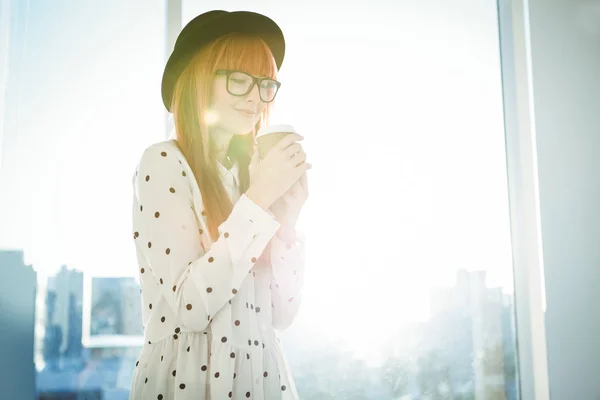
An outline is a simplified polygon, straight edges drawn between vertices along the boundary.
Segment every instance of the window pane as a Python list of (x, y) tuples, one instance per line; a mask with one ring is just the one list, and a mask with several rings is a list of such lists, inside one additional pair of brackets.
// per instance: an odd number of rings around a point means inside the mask
[[(281, 25), (287, 38), (287, 56), (278, 78), (282, 83), (272, 122), (290, 123), (307, 138), (303, 146), (315, 167), (310, 173), (311, 197), (298, 224), (308, 237), (305, 301), (292, 327), (283, 334), (283, 342), (302, 399), (518, 399), (511, 257), (506, 181), (499, 54), (495, 3), (427, 1), (330, 4), (255, 1), (251, 10), (266, 13)], [(12, 29), (6, 100), (1, 179), (5, 190), (1, 196), (2, 247), (18, 248), (38, 273), (35, 323), (37, 390), (49, 399), (69, 393), (85, 393), (89, 398), (126, 399), (141, 343), (141, 318), (134, 249), (130, 236), (131, 177), (140, 153), (148, 144), (164, 139), (164, 117), (159, 84), (164, 64), (164, 2), (120, 2), (112, 0), (97, 4), (12, 2), (17, 25)], [(199, 13), (224, 6), (216, 1), (183, 2), (183, 24)], [(248, 9), (247, 2), (229, 1), (227, 10)]]
[[(496, 5), (488, 2), (426, 0), (404, 2), (370, 1), (349, 3), (325, 2), (254, 2), (250, 10), (266, 14), (279, 23), (286, 37), (286, 57), (278, 78), (282, 82), (272, 122), (293, 124), (307, 139), (302, 143), (314, 167), (310, 174), (310, 198), (298, 223), (308, 238), (306, 286), (302, 308), (292, 327), (282, 337), (302, 399), (395, 399), (400, 398), (517, 399), (516, 343), (513, 321), (513, 289)], [(232, 1), (224, 3), (216, 1), (184, 2), (184, 24), (202, 12), (215, 8), (229, 10), (248, 9), (248, 2)]]
[[(21, 257), (37, 271), (37, 286), (34, 359), (37, 372), (37, 390), (42, 398), (67, 398), (74, 393), (87, 394), (86, 399), (126, 399), (136, 358), (140, 347), (139, 286), (135, 279), (135, 253), (130, 236), (132, 177), (141, 151), (149, 144), (163, 139), (165, 134), (164, 114), (160, 94), (160, 80), (164, 63), (164, 1), (127, 2), (110, 0), (99, 2), (72, 2), (10, 1), (11, 20), (6, 84), (1, 178), (0, 215), (1, 225), (0, 248), (18, 249), (14, 256), (7, 252), (2, 254), (2, 260)], [(2, 263), (3, 269), (19, 263)]]

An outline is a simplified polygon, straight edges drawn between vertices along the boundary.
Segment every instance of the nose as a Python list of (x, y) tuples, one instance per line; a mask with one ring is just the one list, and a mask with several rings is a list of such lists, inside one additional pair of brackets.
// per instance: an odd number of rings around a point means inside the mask
[(260, 96), (259, 89), (258, 85), (254, 84), (254, 85), (250, 92), (247, 94), (246, 99), (248, 102), (252, 102), (257, 104), (261, 101)]

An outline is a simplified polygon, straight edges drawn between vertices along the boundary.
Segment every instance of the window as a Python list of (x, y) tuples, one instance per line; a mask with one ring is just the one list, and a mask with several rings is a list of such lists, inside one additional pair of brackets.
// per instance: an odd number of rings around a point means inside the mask
[[(278, 78), (282, 83), (272, 121), (293, 124), (306, 138), (304, 146), (315, 167), (310, 175), (311, 196), (299, 223), (308, 237), (305, 299), (298, 318), (282, 338), (302, 399), (398, 399), (517, 399), (516, 345), (513, 318), (513, 289), (496, 5), (492, 3), (444, 2), (436, 1), (400, 3), (377, 1), (347, 4), (319, 3), (317, 14), (314, 3), (293, 6), (286, 2), (259, 2), (250, 9), (270, 16), (280, 24), (286, 36), (286, 58)], [(224, 6), (217, 1), (193, 2), (183, 2), (183, 24), (204, 11)], [(245, 2), (229, 2), (224, 10), (248, 9)], [(327, 76), (327, 87), (315, 87), (315, 77)]]
[[(339, 5), (302, 3), (259, 1), (250, 8), (276, 19), (286, 35), (287, 55), (278, 79), (282, 82), (272, 122), (290, 123), (306, 137), (305, 148), (315, 167), (310, 173), (311, 197), (298, 224), (308, 237), (305, 297), (300, 314), (282, 339), (302, 399), (518, 399), (512, 272), (496, 6), (491, 3), (428, 1), (401, 3), (377, 1)], [(11, 195), (1, 200), (3, 221), (9, 221), (10, 234), (2, 240), (23, 251), (24, 261), (37, 271), (35, 354), (38, 393), (50, 399), (63, 393), (85, 393), (91, 398), (126, 399), (141, 339), (135, 254), (129, 235), (131, 179), (138, 156), (149, 143), (165, 139), (164, 116), (160, 95), (160, 82), (165, 54), (164, 2), (133, 3), (106, 1), (99, 5), (13, 5), (18, 28), (11, 37), (11, 49), (20, 49), (11, 60), (6, 99), (7, 120), (4, 128), (2, 175)], [(219, 1), (183, 2), (183, 24), (201, 12), (224, 6)], [(228, 10), (249, 9), (247, 2), (227, 2)], [(327, 77), (325, 87), (315, 84), (315, 77)]]
[[(44, 3), (11, 1), (10, 51), (6, 89), (2, 171), (3, 192), (1, 197), (2, 247), (17, 249), (24, 255), (23, 262), (36, 269), (38, 282), (34, 357), (37, 374), (36, 385), (41, 398), (69, 398), (67, 393), (83, 393), (90, 398), (127, 399), (132, 371), (139, 349), (135, 334), (139, 332), (141, 320), (135, 316), (139, 301), (139, 288), (131, 278), (136, 256), (129, 236), (131, 216), (131, 183), (137, 159), (146, 145), (164, 138), (164, 111), (160, 97), (160, 84), (165, 50), (163, 1), (137, 2), (105, 1), (97, 4), (73, 2)], [(103, 292), (107, 278), (113, 292)]]

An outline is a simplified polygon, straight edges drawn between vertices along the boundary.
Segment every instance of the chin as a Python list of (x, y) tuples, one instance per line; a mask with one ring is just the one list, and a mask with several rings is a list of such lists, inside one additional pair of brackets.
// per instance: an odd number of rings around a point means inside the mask
[(232, 126), (227, 130), (237, 136), (242, 136), (246, 135), (251, 134), (253, 129), (255, 126), (255, 124), (250, 124), (246, 122), (247, 123), (237, 124), (232, 124)]
[(251, 133), (253, 129), (253, 126), (250, 126), (246, 124), (242, 125), (244, 126), (239, 126), (231, 127), (231, 128), (227, 130), (237, 136), (243, 136)]

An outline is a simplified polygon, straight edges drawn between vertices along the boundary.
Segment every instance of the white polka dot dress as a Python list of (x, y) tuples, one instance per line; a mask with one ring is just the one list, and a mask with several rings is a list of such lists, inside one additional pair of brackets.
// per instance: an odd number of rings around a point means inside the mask
[(299, 309), (304, 273), (304, 241), (299, 233), (296, 243), (286, 244), (275, 235), (280, 226), (274, 217), (244, 195), (240, 195), (237, 183), (237, 165), (229, 171), (219, 164), (222, 179), (234, 205), (231, 215), (219, 228), (220, 238), (213, 243), (208, 235), (201, 194), (189, 166), (173, 140), (152, 145), (144, 151), (134, 177), (133, 236), (139, 265), (145, 344), (136, 363), (129, 399), (142, 400), (230, 399), (283, 400), (299, 399), (296, 389), (276, 331), (289, 327)]

